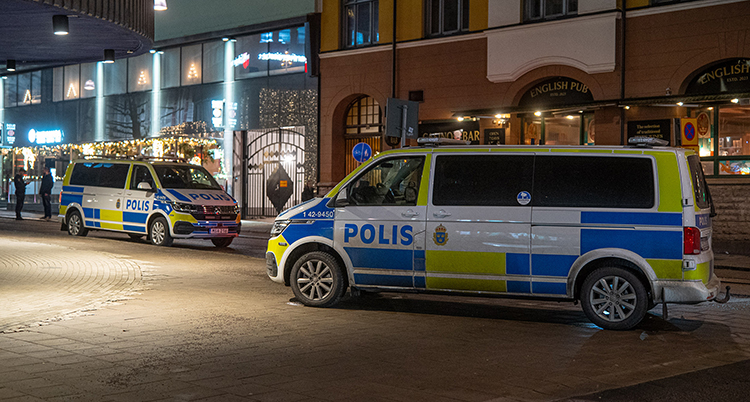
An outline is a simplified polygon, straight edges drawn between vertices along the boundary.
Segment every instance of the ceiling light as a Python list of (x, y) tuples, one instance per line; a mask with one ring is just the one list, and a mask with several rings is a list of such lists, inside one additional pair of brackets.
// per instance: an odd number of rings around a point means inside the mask
[(156, 52), (156, 50), (154, 49), (152, 49), (148, 52), (151, 54), (155, 54)]
[(630, 108), (630, 106), (627, 106), (627, 105), (623, 107), (627, 110), (631, 109)]
[(735, 103), (739, 103), (739, 99), (737, 98), (735, 98), (731, 100), (731, 102), (737, 104)]
[(7, 60), (6, 65), (6, 70), (9, 71), (16, 71), (16, 61), (14, 60)]
[(167, 4), (166, 0), (154, 0), (154, 10), (158, 11), (162, 11), (167, 10)]
[(464, 117), (457, 117), (457, 121), (462, 122), (464, 119)]
[(104, 49), (104, 57), (103, 62), (106, 63), (114, 63), (115, 61), (115, 53), (114, 49)]
[(55, 35), (68, 35), (69, 31), (69, 26), (68, 17), (65, 15), (53, 15), (53, 31)]
[(713, 110), (713, 107), (709, 107), (708, 110), (711, 111)]
[(537, 111), (533, 114), (538, 117), (542, 115), (543, 114), (539, 111)]
[(567, 114), (566, 119), (573, 120), (574, 118), (574, 116), (572, 115), (568, 115)]

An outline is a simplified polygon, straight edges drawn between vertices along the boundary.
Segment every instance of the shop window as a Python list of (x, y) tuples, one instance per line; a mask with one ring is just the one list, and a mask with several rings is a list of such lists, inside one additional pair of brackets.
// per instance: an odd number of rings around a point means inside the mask
[(446, 35), (469, 30), (469, 0), (430, 0), (427, 4), (428, 10), (427, 17), (428, 35), (433, 36)]
[(202, 47), (199, 43), (198, 45), (186, 46), (182, 48), (181, 63), (181, 84), (184, 86), (200, 84), (202, 79)]
[(468, 155), (452, 156), (438, 156), (436, 160), (435, 175), (432, 204), (440, 206), (445, 205), (476, 206), (519, 206), (517, 199), (518, 193), (531, 189), (534, 157), (530, 156), (506, 155), (489, 156), (481, 155)]
[(365, 46), (374, 44), (379, 41), (378, 30), (378, 12), (379, 2), (376, 0), (344, 0), (344, 11), (342, 14), (344, 17), (343, 25), (345, 30), (344, 35), (344, 46), (349, 48)]
[(18, 94), (18, 75), (10, 75), (12, 76), (7, 76), (7, 78), (3, 80), (5, 87), (5, 92), (4, 90), (5, 98), (5, 107), (12, 107), (17, 106)]
[(583, 157), (537, 155), (535, 159), (532, 199), (533, 206), (592, 208), (653, 208), (655, 199), (655, 194), (652, 159), (648, 158), (620, 157)]
[(96, 63), (88, 63), (84, 64), (81, 64), (81, 84), (82, 82), (80, 97), (83, 98), (90, 98), (96, 96), (96, 87), (97, 83), (96, 74)]
[(53, 102), (58, 102), (63, 100), (64, 86), (64, 71), (63, 67), (55, 67), (53, 70), (52, 96)]
[(17, 76), (18, 81), (17, 82), (18, 86), (17, 91), (17, 106), (36, 104), (41, 103), (41, 70), (29, 73), (21, 74)]
[(578, 145), (580, 142), (581, 116), (578, 114), (572, 114), (570, 115), (549, 117), (545, 119), (544, 142), (545, 145)]
[(80, 65), (76, 64), (77, 65), (69, 65), (64, 67), (64, 99), (67, 100), (78, 99), (80, 92)]
[(145, 54), (135, 57), (128, 58), (128, 92), (135, 92), (148, 91), (152, 89), (152, 76), (153, 56), (149, 53), (145, 53)]
[(346, 166), (347, 174), (352, 171), (358, 166), (358, 162), (354, 159), (351, 152), (354, 146), (360, 142), (364, 142), (371, 146), (374, 155), (382, 150), (381, 142), (382, 126), (382, 120), (380, 107), (378, 103), (374, 98), (365, 96), (356, 100), (349, 106), (346, 117), (345, 126), (345, 139), (347, 152)]
[(560, 18), (571, 15), (576, 15), (578, 10), (578, 0), (525, 0), (524, 19), (526, 21), (536, 21)]
[(725, 106), (719, 108), (718, 116), (719, 122), (717, 138), (718, 146), (718, 175), (750, 175), (750, 106), (737, 106)]
[(279, 39), (268, 43), (268, 52), (258, 56), (268, 61), (268, 69), (270, 75), (283, 74), (299, 72), (305, 72), (307, 61), (305, 54), (304, 34), (300, 41), (297, 29), (287, 29), (274, 33), (274, 37)]
[(237, 38), (235, 45), (235, 56), (233, 61), (235, 69), (235, 78), (240, 79), (267, 76), (268, 72), (268, 60), (261, 60), (260, 55), (268, 52), (269, 46), (274, 40), (273, 32), (258, 35), (254, 35)]
[(224, 49), (225, 45), (224, 42), (218, 41), (203, 44), (203, 82), (205, 83), (220, 82), (224, 80)]
[(103, 66), (105, 87), (104, 88), (104, 93), (106, 96), (126, 93), (127, 85), (127, 67), (128, 59), (119, 59), (111, 64), (106, 64)]
[(162, 55), (161, 53), (161, 68), (162, 72), (161, 79), (161, 85), (162, 89), (167, 88), (171, 88), (180, 86), (180, 57), (181, 53), (180, 48), (165, 49)]

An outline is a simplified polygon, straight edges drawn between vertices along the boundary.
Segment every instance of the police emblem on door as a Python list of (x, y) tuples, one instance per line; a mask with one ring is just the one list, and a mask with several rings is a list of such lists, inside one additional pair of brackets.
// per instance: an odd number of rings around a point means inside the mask
[(447, 229), (442, 225), (438, 225), (440, 226), (437, 226), (433, 235), (433, 239), (436, 245), (441, 246), (445, 245), (447, 243), (448, 239)]

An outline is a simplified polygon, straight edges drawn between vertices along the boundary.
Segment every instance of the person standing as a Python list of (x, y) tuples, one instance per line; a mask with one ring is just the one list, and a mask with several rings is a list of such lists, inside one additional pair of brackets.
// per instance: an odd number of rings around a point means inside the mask
[(51, 215), (51, 192), (54, 185), (54, 180), (50, 173), (50, 169), (46, 166), (43, 171), (43, 176), (41, 185), (40, 189), (40, 193), (44, 209), (44, 216), (42, 219), (46, 221), (50, 221), (52, 216)]
[(22, 220), (21, 211), (23, 207), (25, 196), (26, 186), (28, 183), (23, 179), (26, 173), (25, 169), (21, 168), (14, 177), (14, 181), (16, 200), (16, 205), (15, 209), (16, 215), (16, 220)]

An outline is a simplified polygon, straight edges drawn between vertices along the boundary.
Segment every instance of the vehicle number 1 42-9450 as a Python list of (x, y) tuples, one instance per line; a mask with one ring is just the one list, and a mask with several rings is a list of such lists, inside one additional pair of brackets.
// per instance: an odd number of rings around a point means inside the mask
[(334, 217), (334, 211), (330, 210), (332, 211), (307, 211), (303, 212), (303, 216), (306, 218), (326, 218), (333, 219)]

